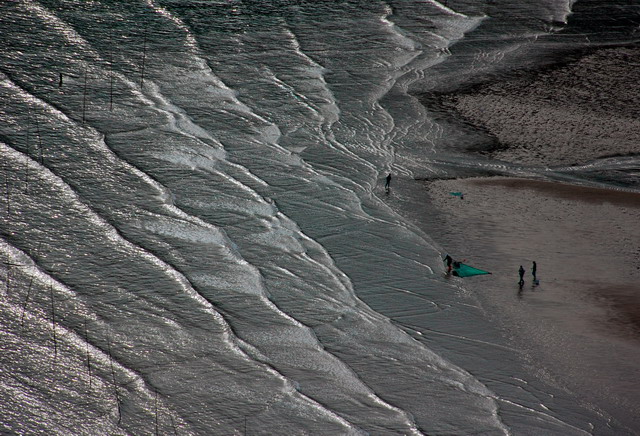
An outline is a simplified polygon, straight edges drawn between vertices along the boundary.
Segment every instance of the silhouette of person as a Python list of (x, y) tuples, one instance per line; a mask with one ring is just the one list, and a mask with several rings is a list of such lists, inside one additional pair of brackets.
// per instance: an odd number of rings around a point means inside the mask
[(532, 268), (532, 273), (533, 279), (535, 282), (537, 278), (536, 277), (537, 265), (535, 261), (533, 261)]
[(452, 264), (453, 260), (449, 254), (448, 256), (448, 253), (444, 259), (445, 263), (446, 261), (447, 267), (447, 272), (451, 272), (452, 268)]
[(386, 178), (385, 189), (386, 190), (388, 191), (390, 187), (391, 175), (390, 173), (389, 173)]
[(525, 272), (525, 271), (522, 265), (520, 265), (519, 270), (519, 276), (520, 278), (519, 283), (522, 284), (524, 283), (524, 279), (523, 279)]

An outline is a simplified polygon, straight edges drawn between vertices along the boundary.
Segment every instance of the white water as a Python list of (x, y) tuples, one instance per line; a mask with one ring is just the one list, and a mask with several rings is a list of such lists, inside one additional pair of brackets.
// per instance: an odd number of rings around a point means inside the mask
[(526, 372), (519, 350), (510, 348), (468, 291), (442, 279), (441, 247), (385, 201), (381, 180), (391, 171), (412, 212), (420, 209), (419, 186), (409, 187), (413, 177), (428, 174), (457, 176), (457, 168), (498, 166), (517, 175), (526, 169), (458, 155), (447, 125), (436, 120), (408, 93), (453, 85), (538, 57), (537, 41), (566, 19), (572, 2), (541, 2), (519, 7), (478, 2), (329, 3), (154, 1), (122, 3), (20, 0), (1, 4), (0, 28), (4, 41), (0, 54), (1, 148), (4, 189), (0, 201), (5, 286), (0, 311), (3, 351), (0, 369), (1, 429), (6, 434), (586, 434), (614, 434), (621, 429), (591, 405), (576, 404), (579, 394), (566, 392)]

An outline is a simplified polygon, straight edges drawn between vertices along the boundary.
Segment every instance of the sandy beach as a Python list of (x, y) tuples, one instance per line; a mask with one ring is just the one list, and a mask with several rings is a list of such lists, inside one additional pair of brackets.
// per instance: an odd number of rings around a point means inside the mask
[(635, 46), (604, 49), (589, 54), (576, 61), (546, 69), (535, 74), (528, 72), (515, 73), (509, 80), (477, 86), (465, 92), (441, 96), (440, 103), (453, 110), (466, 122), (480, 128), (496, 139), (501, 146), (487, 151), (491, 157), (512, 162), (553, 166), (579, 164), (603, 157), (621, 155), (637, 155), (640, 151), (640, 109), (635, 85), (640, 82), (640, 69), (637, 62), (640, 57), (640, 48)]
[[(492, 275), (458, 280), (475, 293), (516, 347), (524, 349), (532, 372), (572, 391), (592, 407), (605, 409), (637, 435), (640, 431), (640, 285), (640, 193), (625, 190), (593, 188), (546, 181), (496, 177), (422, 181), (428, 194), (430, 232), (450, 255), (473, 266), (491, 271)], [(617, 47), (591, 52), (580, 59), (536, 72), (516, 72), (508, 80), (476, 86), (461, 93), (439, 96), (438, 101), (455, 117), (487, 134), (486, 150), (476, 147), (468, 152), (480, 152), (495, 159), (542, 168), (582, 164), (611, 156), (637, 156), (640, 152), (640, 110), (637, 92), (631, 88), (640, 81), (640, 70), (634, 62), (640, 55), (639, 47)], [(633, 164), (617, 173), (625, 172), (625, 182), (617, 186), (638, 187), (637, 169)], [(524, 286), (518, 286), (518, 269), (521, 264), (526, 269)], [(534, 282), (530, 269), (536, 261), (538, 284)], [(463, 192), (464, 200), (450, 193)], [(425, 97), (426, 106), (434, 101)]]
[[(597, 406), (615, 404), (616, 417), (635, 430), (640, 429), (640, 365), (640, 255), (640, 236), (636, 230), (640, 217), (640, 194), (580, 187), (547, 182), (499, 178), (476, 179), (424, 182), (434, 213), (429, 218), (439, 242), (455, 258), (477, 267), (491, 271), (492, 275), (464, 279), (464, 285), (477, 293), (487, 311), (493, 315), (517, 346), (526, 350), (533, 371), (575, 392)], [(518, 284), (518, 269), (521, 264), (526, 269), (525, 284), (521, 289)], [(534, 283), (531, 273), (532, 261), (537, 261), (538, 286)], [(464, 193), (464, 199), (449, 194), (458, 191)]]

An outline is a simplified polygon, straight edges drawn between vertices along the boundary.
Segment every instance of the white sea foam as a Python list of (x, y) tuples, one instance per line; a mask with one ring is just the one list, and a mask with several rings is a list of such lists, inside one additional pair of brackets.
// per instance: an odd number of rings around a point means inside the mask
[[(4, 401), (3, 412), (32, 432), (64, 432), (63, 414), (31, 392), (30, 383), (46, 391), (57, 382), (64, 402), (73, 422), (86, 422), (86, 432), (146, 432), (156, 420), (163, 433), (455, 434), (579, 433), (603, 419), (591, 411), (568, 405), (574, 398), (534, 378), (521, 365), (522, 353), (508, 344), (462, 283), (442, 278), (441, 249), (430, 239), (421, 186), (412, 177), (421, 174), (456, 176), (479, 170), (525, 173), (527, 168), (460, 155), (448, 141), (466, 140), (465, 134), (424, 108), (409, 92), (456, 84), (502, 67), (535, 46), (544, 30), (536, 20), (566, 21), (572, 2), (498, 5), (475, 1), (449, 2), (321, 3), (273, 7), (265, 3), (146, 0), (140, 9), (125, 3), (92, 2), (94, 10), (120, 17), (114, 25), (92, 19), (92, 11), (63, 0), (59, 11), (32, 1), (12, 2), (0, 27), (7, 42), (0, 50), (2, 104), (1, 150), (5, 172), (0, 199), (3, 257), (31, 265), (12, 278), (22, 293), (4, 293), (13, 300), (0, 308), (2, 332), (38, 351), (37, 357), (17, 367), (12, 383), (0, 383), (0, 396), (17, 402)], [(49, 301), (40, 294), (27, 315), (34, 332), (17, 329), (14, 320), (31, 274), (40, 290), (50, 282), (61, 303), (57, 320), (65, 368), (47, 378), (38, 367), (48, 353)], [(87, 353), (95, 364), (98, 401), (91, 403), (88, 383), (70, 383), (85, 376)], [(26, 403), (35, 404), (53, 418), (44, 422), (21, 410)], [(141, 28), (146, 29), (145, 78), (141, 82)], [(379, 175), (393, 172), (390, 193), (385, 193)], [(70, 73), (60, 88), (55, 87), (60, 70)], [(557, 399), (556, 408), (539, 399), (546, 395)], [(86, 90), (81, 75), (87, 70), (90, 80)], [(90, 319), (88, 337), (80, 320)], [(13, 368), (11, 354), (2, 362)], [(32, 253), (30, 261), (15, 253)]]

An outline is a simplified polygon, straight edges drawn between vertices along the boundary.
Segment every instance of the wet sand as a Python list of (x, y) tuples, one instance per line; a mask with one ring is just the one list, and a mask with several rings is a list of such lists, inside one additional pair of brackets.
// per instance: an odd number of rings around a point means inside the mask
[[(503, 81), (477, 86), (464, 92), (442, 96), (438, 100), (446, 108), (452, 110), (466, 122), (483, 130), (495, 141), (488, 143), (487, 153), (494, 158), (514, 162), (547, 166), (581, 164), (591, 160), (609, 156), (640, 154), (640, 116), (639, 93), (636, 86), (640, 81), (640, 46), (631, 46), (598, 50), (570, 63), (555, 66), (536, 73), (520, 72)], [(424, 101), (432, 105), (433, 99)]]
[[(640, 284), (640, 194), (538, 181), (502, 178), (472, 179), (425, 182), (434, 214), (429, 218), (438, 241), (454, 258), (493, 272), (491, 276), (462, 279), (465, 286), (477, 293), (488, 313), (494, 317), (517, 347), (526, 350), (532, 369), (577, 393), (578, 397), (609, 411), (624, 424), (640, 433)], [(524, 287), (518, 287), (518, 268), (522, 264), (526, 270)], [(538, 286), (532, 281), (531, 268), (533, 260), (537, 262)], [(457, 191), (464, 192), (464, 200), (449, 194)]]
[[(492, 275), (458, 279), (480, 299), (484, 308), (518, 349), (524, 350), (533, 374), (571, 390), (593, 408), (604, 410), (629, 429), (629, 434), (640, 434), (640, 193), (611, 189), (598, 189), (544, 181), (493, 177), (452, 180), (423, 181), (429, 197), (429, 233), (453, 258), (490, 271)], [(450, 116), (485, 134), (486, 139), (469, 145), (468, 152), (480, 152), (493, 158), (542, 168), (580, 164), (611, 156), (640, 156), (640, 93), (635, 85), (640, 82), (640, 46), (627, 46), (593, 51), (576, 60), (537, 71), (517, 72), (501, 81), (479, 85), (455, 94), (423, 96), (423, 104), (435, 110), (444, 109)], [(622, 186), (640, 186), (633, 162), (625, 171), (624, 184), (618, 170), (612, 179)], [(526, 269), (524, 286), (518, 286), (518, 269), (521, 264)], [(538, 284), (534, 283), (530, 268), (536, 260)], [(464, 192), (464, 200), (449, 193)]]

